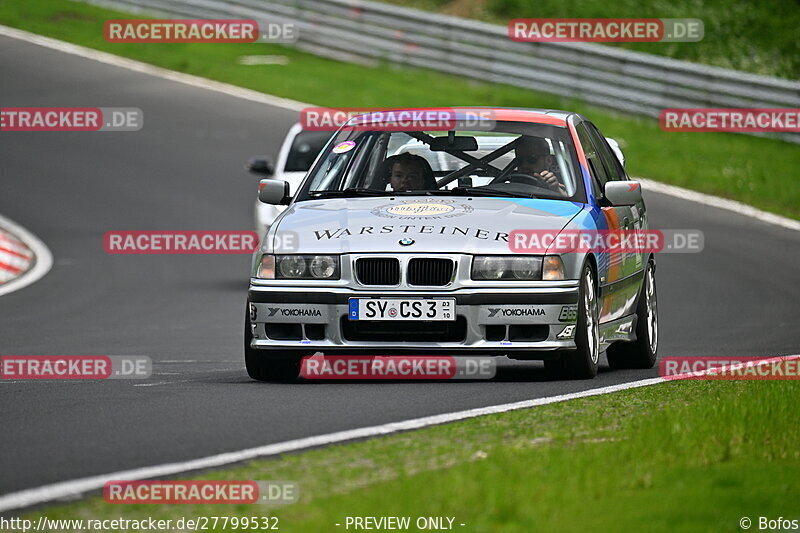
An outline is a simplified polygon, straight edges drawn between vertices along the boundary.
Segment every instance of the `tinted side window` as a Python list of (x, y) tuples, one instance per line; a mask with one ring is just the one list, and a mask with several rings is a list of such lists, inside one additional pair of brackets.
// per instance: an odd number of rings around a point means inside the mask
[(619, 160), (605, 139), (596, 127), (591, 123), (587, 123), (588, 129), (597, 149), (599, 157), (602, 161), (607, 173), (608, 179), (613, 180), (625, 180), (626, 176), (625, 172)]
[(297, 171), (302, 172), (308, 171), (319, 153), (323, 148), (333, 134), (333, 132), (323, 131), (301, 131), (294, 139), (288, 154), (285, 166), (284, 171), (289, 172)]
[(603, 186), (608, 179), (604, 166), (598, 154), (584, 121), (576, 126), (577, 133), (588, 163), (590, 173), (594, 179), (592, 181), (594, 192), (596, 197), (602, 197)]

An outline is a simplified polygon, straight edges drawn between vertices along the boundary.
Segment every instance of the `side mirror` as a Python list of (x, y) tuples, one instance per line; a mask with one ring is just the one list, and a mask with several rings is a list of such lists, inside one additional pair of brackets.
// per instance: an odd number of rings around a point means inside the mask
[(637, 181), (609, 181), (605, 183), (604, 192), (606, 198), (613, 206), (629, 206), (634, 205), (642, 201), (642, 195), (640, 183)]
[(606, 137), (605, 138), (609, 145), (612, 150), (622, 165), (624, 170), (626, 165), (624, 153), (623, 153), (619, 144), (615, 139)]
[(289, 183), (283, 180), (269, 179), (262, 179), (260, 182), (260, 191), (258, 196), (260, 201), (267, 204), (278, 205), (287, 205), (291, 199)]
[(272, 162), (265, 156), (257, 156), (250, 159), (245, 166), (245, 167), (250, 173), (267, 176), (272, 176), (275, 170)]

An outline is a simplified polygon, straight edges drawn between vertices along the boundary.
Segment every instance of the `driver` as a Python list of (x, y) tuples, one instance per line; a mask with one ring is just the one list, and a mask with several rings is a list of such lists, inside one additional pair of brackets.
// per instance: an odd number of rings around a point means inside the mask
[(539, 179), (545, 187), (565, 195), (565, 188), (556, 175), (555, 158), (550, 152), (550, 147), (546, 140), (542, 138), (522, 135), (516, 142), (515, 149), (515, 159), (518, 173), (530, 175)]
[(411, 190), (432, 189), (436, 189), (434, 174), (427, 160), (420, 156), (407, 153), (403, 153), (398, 155), (392, 156), (386, 159), (385, 163), (388, 169), (388, 181), (391, 186), (391, 190), (397, 192), (403, 192)]

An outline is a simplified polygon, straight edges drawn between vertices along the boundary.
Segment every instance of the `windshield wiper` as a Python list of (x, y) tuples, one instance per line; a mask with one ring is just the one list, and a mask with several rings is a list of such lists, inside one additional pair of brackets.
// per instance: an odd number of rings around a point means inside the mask
[(328, 190), (312, 191), (308, 194), (313, 197), (336, 197), (359, 196), (383, 196), (388, 194), (387, 192), (375, 189), (363, 188), (350, 188), (342, 190)]
[(433, 194), (449, 195), (458, 194), (473, 196), (509, 197), (529, 198), (533, 198), (534, 195), (509, 192), (477, 187), (456, 187), (452, 189), (445, 189), (434, 191), (429, 191)]

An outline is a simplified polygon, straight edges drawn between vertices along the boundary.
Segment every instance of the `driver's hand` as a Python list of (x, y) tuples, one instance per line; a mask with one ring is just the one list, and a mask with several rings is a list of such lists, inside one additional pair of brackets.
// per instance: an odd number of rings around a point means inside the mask
[(561, 192), (565, 190), (563, 186), (553, 172), (545, 170), (541, 172), (533, 175), (538, 178), (539, 178), (552, 190)]

